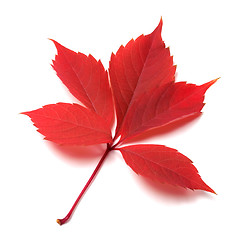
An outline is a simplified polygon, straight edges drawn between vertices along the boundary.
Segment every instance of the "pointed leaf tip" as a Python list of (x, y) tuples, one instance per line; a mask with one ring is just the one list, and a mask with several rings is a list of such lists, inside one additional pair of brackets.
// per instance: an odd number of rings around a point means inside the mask
[(48, 40), (49, 40), (55, 44), (55, 45), (59, 43), (54, 40), (55, 39), (48, 38)]
[(163, 25), (163, 21), (161, 16), (158, 26), (156, 28), (160, 29), (161, 30)]
[(66, 49), (68, 48), (66, 48), (62, 45), (53, 39), (49, 38), (50, 41), (52, 41), (56, 48), (59, 53), (60, 48)]
[(201, 88), (202, 88), (203, 91), (204, 89), (204, 95), (206, 91), (221, 77), (214, 79), (210, 81), (199, 86)]
[(211, 86), (221, 78), (219, 77), (215, 79), (210, 81), (207, 83), (206, 83), (208, 86), (208, 88)]
[(157, 33), (161, 36), (162, 29), (163, 23), (162, 16), (160, 20), (160, 21), (156, 28), (154, 30), (150, 35), (153, 35)]

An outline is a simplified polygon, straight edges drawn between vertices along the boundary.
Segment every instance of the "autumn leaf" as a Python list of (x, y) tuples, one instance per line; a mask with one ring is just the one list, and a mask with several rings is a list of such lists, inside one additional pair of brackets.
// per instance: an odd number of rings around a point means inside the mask
[(182, 82), (172, 83), (159, 88), (157, 87), (146, 93), (141, 96), (138, 100), (132, 101), (127, 113), (122, 124), (121, 131), (120, 130), (121, 137), (120, 141), (127, 140), (132, 137), (142, 133), (150, 129), (160, 127), (166, 125), (170, 123), (193, 115), (199, 115), (204, 105), (203, 101), (204, 99), (204, 94), (206, 91), (216, 80), (213, 80), (209, 82), (199, 86), (193, 84), (189, 84)]
[(143, 94), (148, 92), (151, 93), (156, 87), (160, 88), (170, 83), (174, 82), (174, 79), (176, 68), (173, 64), (173, 58), (170, 54), (169, 48), (166, 48), (164, 43), (161, 37), (162, 19), (156, 29), (150, 34), (146, 36), (142, 35), (135, 40), (131, 40), (125, 47), (121, 46), (116, 54), (112, 54), (110, 62), (109, 72), (115, 103), (117, 118), (117, 123), (116, 136), (120, 135), (119, 131), (125, 118), (128, 114), (128, 111), (132, 103), (139, 100)]
[(197, 170), (192, 163), (192, 161), (182, 154), (177, 151), (177, 150), (160, 145), (144, 144), (134, 145), (123, 147), (119, 149), (122, 154), (124, 158), (126, 163), (138, 174), (151, 179), (157, 181), (164, 183), (168, 183), (174, 185), (178, 185), (185, 188), (194, 189), (200, 189), (214, 193), (215, 193), (209, 186), (205, 184), (199, 175)]
[(102, 117), (106, 120), (107, 124), (111, 125), (114, 116), (114, 112), (111, 89), (109, 84), (108, 75), (107, 71), (104, 68), (100, 60), (98, 61), (91, 55), (87, 56), (81, 53), (76, 53), (64, 47), (60, 44), (53, 40), (52, 40), (58, 50), (58, 54), (53, 62), (52, 66), (55, 70), (58, 76), (73, 95), (88, 108)]
[[(162, 182), (191, 189), (199, 189), (210, 192), (215, 193), (201, 178), (191, 160), (176, 150), (162, 145), (145, 144), (121, 146), (131, 138), (151, 129), (161, 127), (178, 120), (200, 114), (203, 107), (204, 95), (207, 90), (217, 79), (208, 82), (199, 86), (183, 82), (175, 82), (176, 67), (173, 63), (173, 58), (161, 37), (162, 19), (156, 29), (150, 35), (141, 35), (135, 40), (129, 41), (125, 47), (121, 46), (117, 52), (111, 56), (108, 73), (104, 68), (100, 60), (98, 61), (91, 55), (87, 56), (82, 53), (77, 53), (52, 40), (56, 47), (58, 52), (52, 65), (58, 76), (79, 103), (64, 103), (50, 104), (36, 110), (22, 113), (29, 116), (38, 130), (46, 139), (59, 144), (70, 145), (91, 145), (103, 143), (107, 144), (106, 150), (88, 181), (69, 212), (65, 218), (56, 220), (60, 225), (66, 223), (70, 218), (77, 204), (93, 180), (110, 151), (115, 150), (120, 151), (126, 163), (138, 174), (157, 182)], [(116, 114), (116, 131), (111, 132), (114, 120), (114, 110)]]
[(77, 104), (58, 103), (54, 104), (47, 105), (42, 108), (32, 111), (23, 113), (30, 117), (34, 123), (40, 133), (46, 136), (45, 139), (60, 144), (68, 144), (89, 145), (103, 143), (112, 143), (111, 133), (109, 127), (104, 119), (100, 117), (94, 112)]

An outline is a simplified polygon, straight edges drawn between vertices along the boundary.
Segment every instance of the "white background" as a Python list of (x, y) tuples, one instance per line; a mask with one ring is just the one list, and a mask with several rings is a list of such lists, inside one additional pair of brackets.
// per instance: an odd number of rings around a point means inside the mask
[[(0, 8), (0, 102), (1, 106), (0, 131), (1, 136), (0, 165), (0, 238), (5, 240), (12, 239), (85, 239), (145, 239), (182, 239), (186, 240), (211, 239), (240, 239), (239, 226), (240, 205), (239, 188), (240, 179), (239, 174), (240, 161), (239, 152), (239, 94), (240, 18), (238, 1), (155, 1), (151, 0), (143, 1), (90, 1), (12, 1), (1, 1)], [(69, 48), (87, 54), (91, 53), (94, 57), (101, 60), (106, 68), (112, 51), (116, 52), (119, 46), (140, 35), (151, 33), (158, 24), (161, 16), (163, 17), (163, 38), (170, 49), (177, 67), (177, 81), (185, 81), (200, 84), (221, 76), (221, 79), (207, 91), (203, 116), (172, 131), (150, 136), (138, 140), (143, 143), (156, 143), (175, 148), (193, 160), (204, 181), (216, 191), (218, 195), (203, 192), (186, 190), (164, 185), (158, 189), (135, 174), (124, 162), (119, 152), (112, 152), (109, 156), (91, 187), (80, 203), (70, 223), (60, 227), (54, 220), (65, 216), (96, 165), (104, 150), (104, 146), (75, 148), (63, 148), (42, 140), (42, 136), (36, 132), (28, 117), (18, 114), (21, 112), (35, 109), (49, 103), (76, 101), (68, 92), (49, 65), (56, 52), (54, 45), (47, 38), (52, 38)]]

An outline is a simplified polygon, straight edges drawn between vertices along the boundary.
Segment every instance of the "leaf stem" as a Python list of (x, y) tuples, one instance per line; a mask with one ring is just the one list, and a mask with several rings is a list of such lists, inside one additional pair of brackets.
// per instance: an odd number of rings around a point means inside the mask
[(76, 200), (73, 205), (68, 214), (62, 219), (57, 219), (56, 222), (60, 225), (62, 225), (69, 221), (76, 207), (86, 191), (94, 179), (96, 175), (101, 167), (105, 159), (109, 152), (110, 151), (114, 149), (110, 146), (112, 145), (107, 144), (107, 148), (102, 157), (98, 163), (96, 167), (91, 176), (84, 187)]

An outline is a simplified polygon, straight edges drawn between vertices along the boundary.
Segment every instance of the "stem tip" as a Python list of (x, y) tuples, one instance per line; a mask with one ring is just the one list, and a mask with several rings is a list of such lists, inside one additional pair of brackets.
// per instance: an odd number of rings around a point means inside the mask
[(57, 219), (56, 221), (59, 225), (63, 225), (62, 224), (61, 220)]

